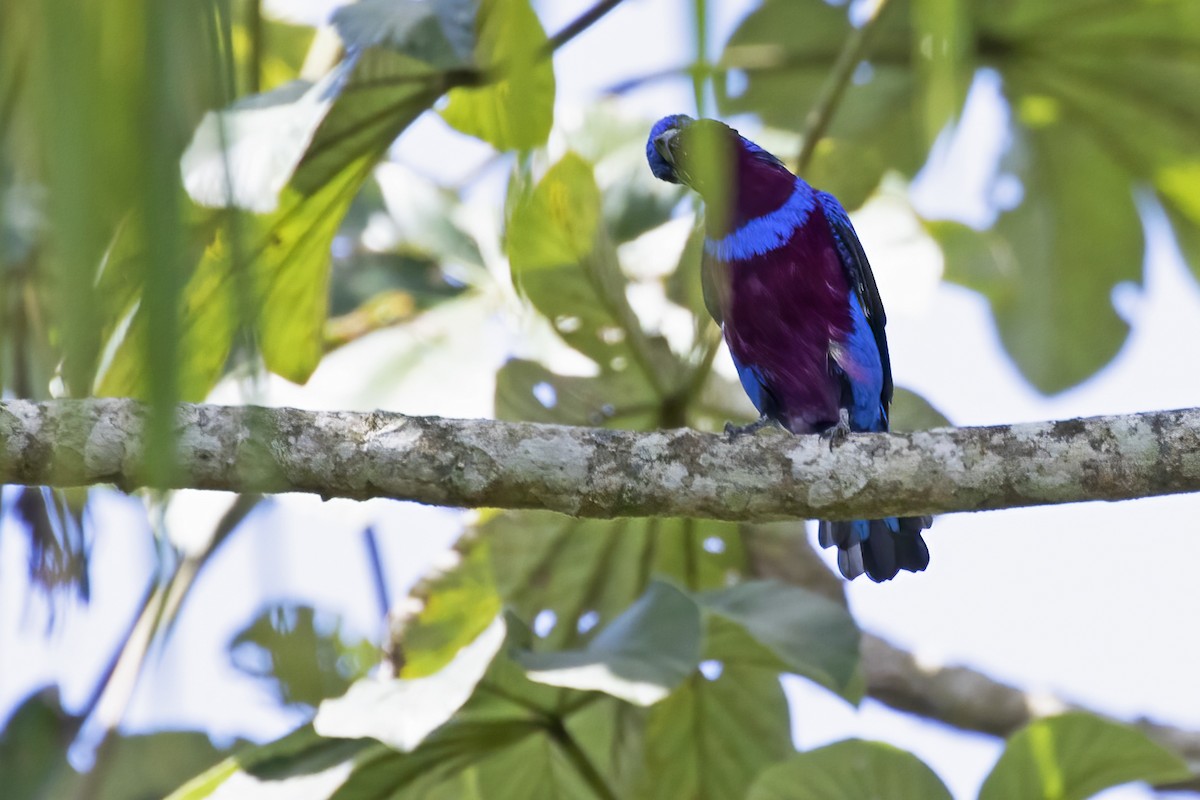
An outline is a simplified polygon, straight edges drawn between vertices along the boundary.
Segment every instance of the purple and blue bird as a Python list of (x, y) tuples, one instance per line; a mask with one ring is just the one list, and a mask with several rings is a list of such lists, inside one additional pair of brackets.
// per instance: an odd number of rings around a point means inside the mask
[[(845, 210), (832, 195), (816, 190), (792, 173), (778, 159), (721, 122), (673, 114), (654, 124), (645, 151), (655, 177), (691, 187), (705, 200), (705, 236), (701, 274), (705, 305), (722, 330), (744, 389), (762, 418), (745, 428), (726, 427), (734, 436), (775, 422), (795, 434), (818, 434), (839, 437), (850, 431), (886, 432), (893, 387), (885, 330), (885, 314), (868, 260)], [(819, 540), (823, 547), (837, 546), (840, 572), (850, 580), (864, 573), (877, 582), (891, 579), (902, 569), (915, 572), (926, 569), (930, 555), (920, 533), (932, 523), (926, 516), (819, 522)]]

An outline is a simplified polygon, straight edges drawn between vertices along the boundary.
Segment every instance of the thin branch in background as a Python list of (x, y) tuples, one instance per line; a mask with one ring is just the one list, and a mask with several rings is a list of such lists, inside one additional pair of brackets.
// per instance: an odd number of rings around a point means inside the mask
[(543, 51), (543, 56), (548, 56), (586, 30), (619, 5), (623, 0), (601, 0), (570, 23), (553, 36), (548, 39)]
[(796, 161), (796, 174), (803, 176), (810, 164), (817, 145), (830, 124), (842, 97), (859, 63), (865, 55), (880, 21), (889, 4), (889, 0), (878, 0), (870, 17), (848, 36), (814, 105), (806, 117), (800, 149)]
[(386, 619), (390, 609), (390, 594), (388, 586), (381, 552), (379, 547), (377, 534), (373, 526), (369, 525), (363, 531), (365, 547), (378, 609), (381, 619)]

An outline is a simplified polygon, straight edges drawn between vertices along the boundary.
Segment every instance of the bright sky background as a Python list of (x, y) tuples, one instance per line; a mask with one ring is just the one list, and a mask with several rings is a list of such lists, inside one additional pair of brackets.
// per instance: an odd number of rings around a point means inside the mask
[[(1200, 595), (1194, 586), (1200, 495), (1138, 501), (942, 516), (926, 536), (933, 556), (928, 572), (879, 585), (862, 580), (849, 584), (849, 599), (863, 628), (914, 650), (927, 663), (966, 664), (999, 679), (1128, 719), (1140, 716), (1200, 730), (1200, 693), (1194, 690), (1200, 658)], [(343, 613), (348, 631), (379, 638), (382, 630), (360, 531), (370, 521), (378, 530), (394, 601), (450, 546), (462, 525), (458, 513), (384, 501), (356, 503), (287, 495), (271, 502), (217, 555), (196, 587), (152, 681), (142, 681), (126, 724), (128, 731), (203, 726), (219, 737), (273, 738), (301, 721), (298, 715), (281, 714), (262, 687), (231, 668), (226, 651), (229, 640), (269, 602), (299, 600)], [(1052, 399), (1037, 395), (1003, 354), (985, 302), (967, 290), (937, 282), (939, 258), (891, 201), (854, 215), (888, 307), (890, 341), (896, 382), (925, 396), (959, 425), (988, 424), (1200, 405), (1200, 292), (1152, 207), (1144, 208), (1152, 229), (1144, 289), (1121, 287), (1114, 299), (1134, 330), (1115, 362), (1081, 386)], [(90, 608), (75, 611), (49, 640), (42, 639), (43, 605), (27, 596), (25, 537), (7, 520), (0, 532), (0, 715), (42, 682), (60, 681), (68, 707), (83, 703), (143, 591), (153, 554), (144, 547), (145, 516), (139, 503), (100, 492), (97, 513), (104, 522), (94, 549), (95, 596)], [(259, 401), (317, 408), (376, 408), (452, 416), (489, 416), (493, 368), (504, 361), (510, 337), (498, 319), (468, 319), (449, 306), (411, 329), (383, 331), (329, 356), (306, 388), (271, 379)], [(676, 66), (690, 59), (690, 1), (630, 0), (556, 56), (559, 123), (577, 121), (601, 88), (631, 77)], [(784, 682), (796, 706), (795, 741), (805, 748), (852, 736), (885, 740), (914, 751), (934, 768), (958, 798), (971, 798), (1000, 750), (998, 741), (915, 720), (868, 700), (858, 711), (794, 678)], [(987, 174), (1003, 143), (1003, 120), (994, 75), (977, 81), (960, 137), (916, 187), (917, 206), (925, 213), (986, 220)], [(395, 156), (419, 171), (452, 178), (471, 173), (491, 152), (450, 132), (435, 115), (427, 115), (399, 141)], [(625, 98), (621, 111), (648, 123), (669, 112), (695, 112), (687, 82), (656, 83)], [(462, 338), (458, 352), (396, 379), (404, 353), (433, 339), (444, 321), (479, 333)], [(222, 509), (202, 493), (183, 493), (166, 518), (175, 537), (210, 528)], [(713, 54), (752, 2), (713, 2)], [(545, 0), (538, 8), (549, 31), (558, 30), (592, 0)], [(1154, 796), (1144, 789), (1122, 788), (1103, 795), (1110, 799)], [(218, 401), (240, 402), (235, 385), (218, 390)], [(484, 205), (498, 190), (494, 180), (477, 191)], [(321, 0), (290, 5), (321, 14)], [(755, 137), (754, 125), (738, 120), (743, 133)]]

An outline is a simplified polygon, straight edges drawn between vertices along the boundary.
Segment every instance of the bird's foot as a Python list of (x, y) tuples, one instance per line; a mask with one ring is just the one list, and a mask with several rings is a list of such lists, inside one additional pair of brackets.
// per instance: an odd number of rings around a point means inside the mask
[(765, 427), (772, 425), (779, 425), (778, 421), (763, 415), (759, 419), (752, 423), (745, 425), (737, 426), (730, 422), (726, 422), (724, 432), (727, 439), (731, 440), (747, 434), (753, 434)]
[(819, 434), (822, 438), (828, 440), (830, 451), (844, 442), (851, 430), (849, 422), (849, 410), (842, 408), (839, 413), (839, 420), (836, 425), (823, 431)]

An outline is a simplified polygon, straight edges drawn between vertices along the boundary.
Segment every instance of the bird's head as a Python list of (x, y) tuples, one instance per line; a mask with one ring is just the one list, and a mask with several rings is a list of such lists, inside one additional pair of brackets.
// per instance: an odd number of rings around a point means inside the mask
[(712, 119), (695, 120), (685, 115), (672, 115), (659, 120), (651, 130), (646, 148), (647, 157), (652, 173), (661, 180), (686, 185), (699, 193), (709, 206), (709, 218), (726, 219), (727, 212), (754, 201), (754, 196), (765, 192), (773, 196), (781, 191), (785, 198), (791, 191), (794, 177), (779, 160), (723, 123)]
[(742, 140), (738, 133), (721, 122), (709, 119), (696, 120), (686, 115), (671, 115), (660, 120), (652, 127), (646, 148), (647, 158), (654, 176), (667, 182), (684, 184), (706, 196), (728, 189), (735, 167), (738, 146)]

